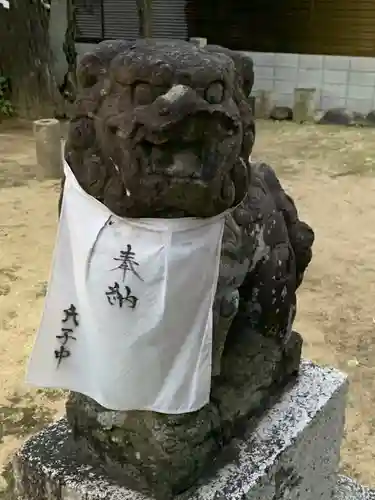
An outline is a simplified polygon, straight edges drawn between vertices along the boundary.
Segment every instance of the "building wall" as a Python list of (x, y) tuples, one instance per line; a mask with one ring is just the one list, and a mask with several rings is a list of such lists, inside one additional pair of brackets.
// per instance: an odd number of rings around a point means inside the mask
[(280, 21), (286, 28), (281, 35), (280, 43), (287, 39), (290, 50), (274, 49), (275, 52), (289, 52), (298, 53), (370, 57), (375, 57), (375, 32), (373, 28), (375, 21), (375, 2), (371, 0), (283, 0), (284, 8), (280, 10)]
[[(375, 109), (375, 57), (367, 57), (298, 54), (294, 53), (251, 52), (255, 65), (255, 83), (254, 90), (270, 90), (274, 92), (275, 103), (282, 105), (291, 105), (293, 100), (293, 90), (297, 87), (313, 87), (317, 89), (316, 98), (317, 107), (324, 110), (334, 107), (345, 107), (350, 110), (364, 112)], [(61, 82), (68, 68), (62, 48), (66, 29), (66, 0), (55, 0), (51, 5), (50, 32), (50, 38), (55, 64), (55, 73), (59, 82)], [(167, 36), (171, 19), (167, 19), (163, 22), (164, 15), (163, 7), (166, 0), (154, 0), (158, 6), (155, 27), (155, 32), (160, 32), (160, 36)], [(76, 47), (79, 58), (94, 47), (94, 43), (77, 43)], [(181, 20), (185, 0), (174, 0), (175, 7), (174, 16)], [(183, 22), (176, 22), (176, 32), (174, 36), (183, 39), (186, 35), (186, 29)], [(354, 26), (359, 27), (359, 11), (361, 20), (365, 19), (364, 13), (357, 10), (357, 21)], [(371, 46), (369, 37), (361, 36), (368, 41), (367, 45), (363, 42), (361, 46), (363, 51)], [(375, 14), (375, 1), (371, 4)], [(345, 0), (348, 6), (353, 0)], [(366, 0), (361, 0), (363, 6)], [(375, 56), (375, 40), (374, 42), (374, 56)]]
[(275, 104), (291, 106), (293, 101), (293, 92), (295, 87), (316, 88), (316, 108), (324, 110), (335, 107), (344, 107), (350, 110), (365, 113), (375, 108), (375, 58), (366, 57), (334, 56), (253, 52), (249, 54), (254, 58), (255, 76), (254, 93), (258, 90), (266, 90), (273, 91)]
[[(344, 107), (349, 110), (365, 113), (375, 108), (375, 58), (340, 56), (331, 56), (251, 52), (250, 54), (254, 61), (255, 74), (254, 93), (258, 90), (268, 90), (273, 91), (275, 104), (291, 106), (293, 102), (293, 92), (295, 87), (316, 88), (316, 105), (318, 109), (325, 110), (336, 107)], [(94, 48), (96, 44), (82, 43), (76, 43), (78, 58)], [(58, 66), (62, 71), (65, 67), (65, 57), (63, 52)]]
[(187, 0), (188, 37), (206, 37), (210, 43), (222, 45), (232, 49), (262, 52), (272, 52), (375, 57), (375, 0), (203, 0)]

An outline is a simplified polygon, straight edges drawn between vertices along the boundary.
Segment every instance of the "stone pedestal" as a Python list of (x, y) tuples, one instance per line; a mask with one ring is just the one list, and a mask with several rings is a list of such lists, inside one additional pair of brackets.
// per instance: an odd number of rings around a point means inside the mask
[(272, 91), (260, 90), (255, 93), (255, 118), (268, 119), (270, 118), (271, 113), (273, 106), (273, 95)]
[(62, 154), (61, 131), (60, 122), (56, 119), (42, 119), (34, 122), (33, 125), (33, 131), (36, 144), (36, 150), (37, 166), (36, 177), (38, 180), (51, 179), (60, 179), (62, 174)]
[[(219, 499), (278, 500), (331, 500), (338, 480), (339, 453), (343, 432), (347, 381), (345, 376), (335, 370), (319, 367), (306, 361), (301, 364), (300, 375), (296, 384), (285, 392), (277, 404), (262, 417), (255, 429), (243, 429), (242, 437), (233, 440), (218, 456), (217, 460), (196, 485), (176, 498), (180, 500), (215, 500)], [(136, 492), (118, 484), (106, 476), (99, 464), (85, 464), (80, 461), (78, 451), (74, 446), (66, 420), (62, 419), (28, 440), (15, 456), (13, 464), (17, 500), (150, 500), (154, 498), (146, 492)], [(350, 497), (336, 496), (337, 500), (349, 500)]]
[(375, 500), (375, 490), (360, 485), (354, 481), (350, 478), (343, 476), (339, 476), (335, 490), (332, 500)]
[(316, 89), (312, 88), (298, 88), (294, 90), (293, 121), (297, 123), (314, 122), (315, 114), (315, 97)]

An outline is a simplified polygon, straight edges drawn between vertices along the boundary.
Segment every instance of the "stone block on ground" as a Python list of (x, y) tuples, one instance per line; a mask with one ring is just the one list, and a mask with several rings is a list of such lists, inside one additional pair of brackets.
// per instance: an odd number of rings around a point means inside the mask
[(286, 106), (274, 106), (271, 111), (270, 116), (271, 119), (279, 121), (290, 120), (292, 120), (293, 115), (293, 111), (290, 107)]
[(293, 121), (297, 123), (314, 122), (315, 112), (315, 97), (316, 89), (312, 88), (296, 88), (294, 91), (293, 119)]
[(254, 93), (255, 101), (255, 118), (267, 119), (270, 118), (271, 112), (274, 105), (273, 102), (273, 95), (272, 91), (260, 90)]
[(55, 119), (42, 119), (33, 122), (33, 131), (36, 144), (36, 154), (37, 164), (36, 177), (38, 180), (51, 179), (60, 179), (62, 175), (62, 154), (61, 129), (59, 120)]
[(333, 108), (326, 111), (319, 121), (319, 124), (335, 125), (354, 126), (367, 126), (371, 125), (370, 121), (366, 122), (367, 118), (363, 114), (356, 112), (350, 111), (344, 108)]
[[(338, 479), (339, 453), (343, 433), (347, 382), (346, 376), (335, 370), (319, 367), (305, 360), (301, 365), (300, 375), (296, 384), (285, 392), (277, 404), (262, 417), (255, 429), (244, 431), (243, 436), (235, 439), (219, 455), (212, 467), (198, 482), (194, 487), (174, 498), (181, 500), (213, 500), (217, 499), (280, 500), (331, 500)], [(61, 419), (27, 441), (14, 457), (13, 467), (17, 498), (23, 500), (145, 500), (154, 498), (146, 492), (137, 492), (120, 485), (107, 477), (100, 465), (82, 463), (74, 446), (70, 430), (65, 419)], [(350, 497), (337, 496), (335, 500), (349, 500)], [(364, 499), (372, 500), (372, 496)]]

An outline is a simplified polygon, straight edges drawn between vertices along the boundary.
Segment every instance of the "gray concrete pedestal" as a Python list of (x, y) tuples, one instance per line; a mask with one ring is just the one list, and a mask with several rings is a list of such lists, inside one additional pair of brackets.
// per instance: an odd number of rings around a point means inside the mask
[(375, 490), (362, 486), (357, 483), (351, 479), (347, 477), (343, 476), (339, 476), (335, 490), (334, 495), (332, 500), (375, 500)]
[[(318, 367), (309, 362), (303, 362), (297, 383), (283, 395), (279, 402), (261, 418), (255, 430), (245, 432), (243, 438), (233, 440), (218, 459), (213, 468), (194, 488), (176, 497), (180, 500), (235, 500), (239, 499), (262, 500), (332, 500), (338, 479), (339, 453), (343, 432), (347, 381), (345, 376), (335, 370)], [(15, 456), (13, 466), (17, 499), (28, 500), (151, 500), (152, 496), (142, 493), (135, 492), (108, 479), (100, 467), (81, 463), (76, 452), (66, 420), (62, 419), (28, 440)], [(342, 496), (336, 500), (353, 500)]]

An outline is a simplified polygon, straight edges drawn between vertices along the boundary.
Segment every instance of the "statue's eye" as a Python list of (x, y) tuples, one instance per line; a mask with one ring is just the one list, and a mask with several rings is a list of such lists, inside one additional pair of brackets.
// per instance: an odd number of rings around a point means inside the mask
[(208, 88), (205, 91), (205, 100), (211, 104), (219, 104), (223, 101), (224, 97), (224, 86), (221, 82), (217, 81), (210, 84)]
[(133, 101), (135, 105), (145, 105), (150, 104), (153, 102), (154, 98), (152, 89), (151, 85), (150, 85), (146, 83), (139, 83), (135, 85), (133, 92)]

